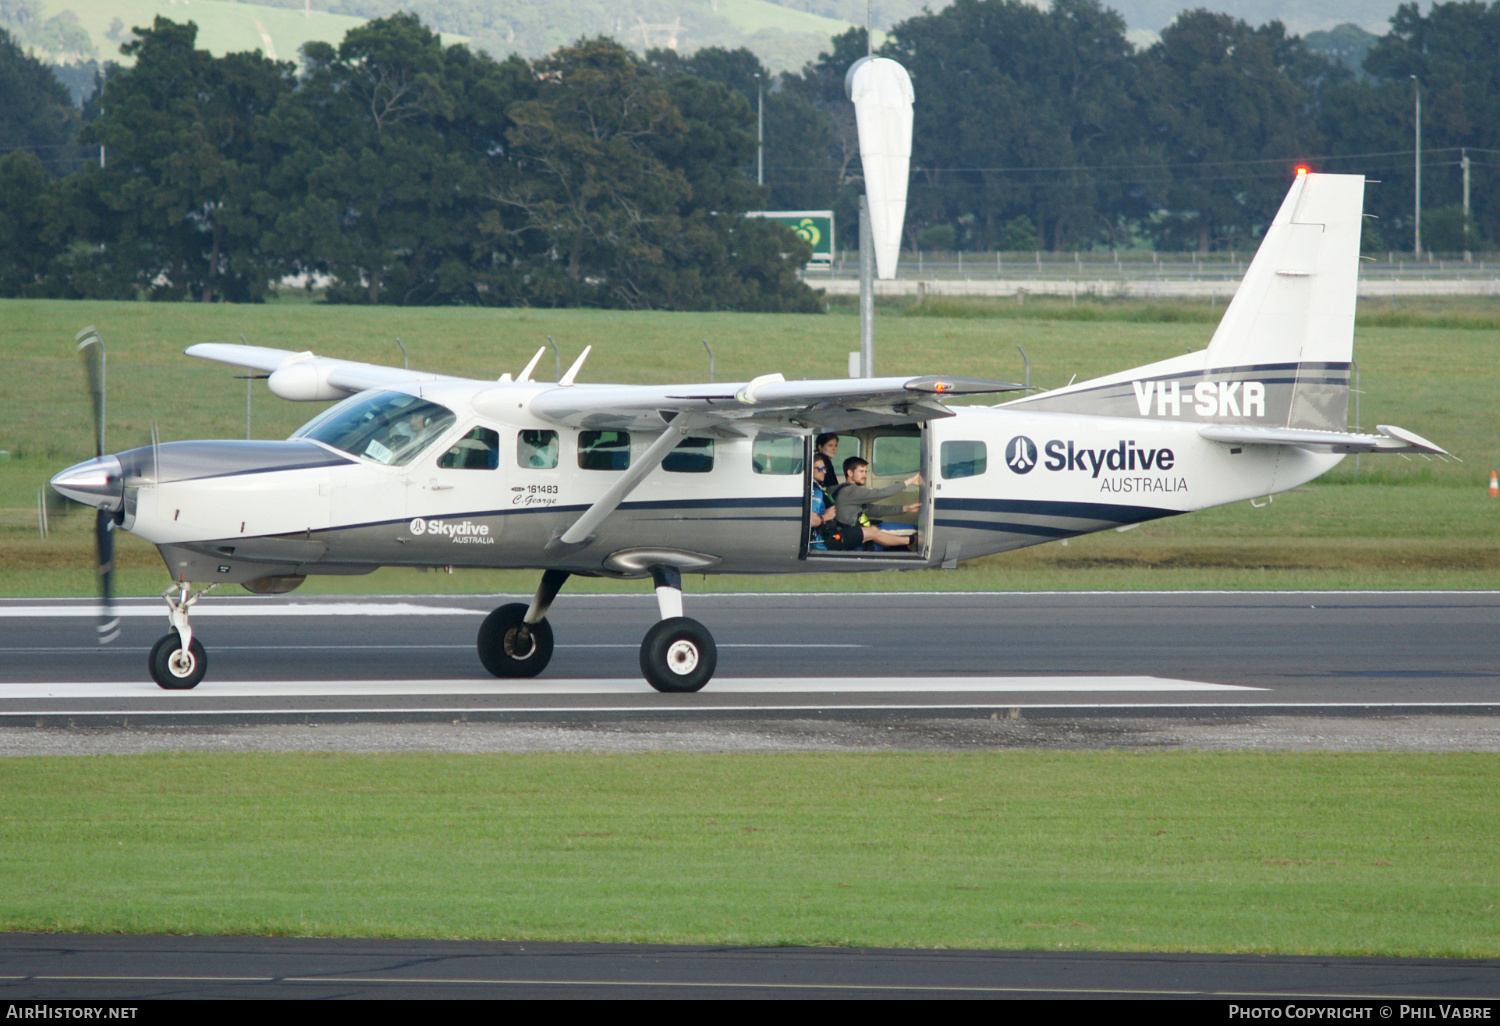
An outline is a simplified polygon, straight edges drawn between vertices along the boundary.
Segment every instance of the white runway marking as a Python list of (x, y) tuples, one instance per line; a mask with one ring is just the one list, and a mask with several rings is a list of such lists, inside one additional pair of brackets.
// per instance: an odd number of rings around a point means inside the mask
[[(298, 681), (206, 682), (194, 691), (168, 692), (147, 681), (100, 683), (21, 683), (0, 685), (0, 701), (45, 698), (103, 699), (152, 697), (190, 703), (197, 698), (244, 698), (473, 695), (505, 697), (531, 695), (627, 695), (655, 693), (642, 679), (548, 679), (511, 682), (495, 680), (357, 681)], [(781, 678), (730, 678), (711, 681), (705, 692), (724, 695), (781, 694), (978, 694), (1106, 692), (1121, 693), (1259, 691), (1267, 689), (1143, 676), (1080, 676), (1074, 677), (837, 678), (812, 680)]]
[[(191, 608), (192, 618), (222, 616), (372, 616), (381, 615), (418, 616), (485, 616), (489, 610), (446, 606), (430, 606), (408, 603), (329, 602), (278, 604), (221, 604), (205, 601)], [(96, 606), (14, 606), (0, 605), (0, 618), (51, 618), (55, 617), (92, 618), (101, 615)], [(116, 605), (113, 615), (125, 617), (166, 617), (166, 607), (164, 601), (147, 605)]]

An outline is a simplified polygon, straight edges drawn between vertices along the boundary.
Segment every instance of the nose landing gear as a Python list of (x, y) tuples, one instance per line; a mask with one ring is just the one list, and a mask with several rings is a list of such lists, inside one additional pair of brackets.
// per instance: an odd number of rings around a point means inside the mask
[(707, 684), (716, 669), (717, 649), (711, 634), (703, 624), (683, 615), (680, 572), (673, 567), (652, 567), (661, 620), (647, 632), (640, 649), (640, 665), (643, 674), (652, 687), (660, 692), (677, 693), (696, 692)]
[(194, 638), (189, 616), (189, 608), (215, 588), (216, 584), (200, 589), (196, 594), (192, 593), (190, 582), (179, 582), (162, 593), (168, 606), (171, 631), (156, 642), (148, 658), (148, 668), (154, 681), (165, 690), (187, 690), (196, 687), (206, 674), (207, 662), (205, 648)]

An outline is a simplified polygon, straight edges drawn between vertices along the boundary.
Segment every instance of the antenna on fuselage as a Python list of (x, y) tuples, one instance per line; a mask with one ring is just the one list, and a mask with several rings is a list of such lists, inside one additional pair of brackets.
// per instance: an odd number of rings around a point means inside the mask
[(516, 383), (528, 383), (531, 379), (531, 375), (542, 356), (546, 351), (546, 347), (540, 347), (516, 379)]
[(559, 380), (558, 384), (562, 387), (568, 387), (573, 385), (576, 377), (591, 351), (592, 345), (587, 346), (565, 374)]

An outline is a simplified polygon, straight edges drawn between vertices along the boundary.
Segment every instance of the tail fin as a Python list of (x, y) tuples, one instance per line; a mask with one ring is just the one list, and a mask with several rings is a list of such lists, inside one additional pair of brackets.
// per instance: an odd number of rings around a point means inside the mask
[(1364, 180), (1363, 176), (1299, 173), (1206, 350), (1016, 401), (1034, 409), (1113, 416), (1333, 430), (1343, 430), (1346, 424), (1356, 298)]

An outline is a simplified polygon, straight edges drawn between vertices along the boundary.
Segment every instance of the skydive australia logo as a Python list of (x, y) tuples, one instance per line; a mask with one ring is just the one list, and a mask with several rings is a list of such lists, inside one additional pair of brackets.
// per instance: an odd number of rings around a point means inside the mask
[(1017, 436), (1008, 443), (1005, 452), (1005, 460), (1008, 467), (1017, 474), (1027, 474), (1037, 465), (1037, 449), (1035, 443), (1029, 438), (1025, 436)]
[(425, 520), (421, 518), (414, 518), (408, 527), (413, 535), (418, 536), (429, 534), (448, 538), (455, 544), (494, 544), (494, 539), (490, 536), (490, 526), (485, 524), (476, 524), (467, 520), (456, 523), (448, 523), (437, 520)]
[[(1043, 447), (1045, 458), (1040, 463), (1047, 471), (1082, 471), (1100, 482), (1100, 491), (1121, 492), (1173, 492), (1188, 490), (1185, 477), (1107, 476), (1106, 471), (1118, 472), (1171, 471), (1175, 466), (1175, 453), (1169, 448), (1142, 448), (1133, 440), (1121, 440), (1112, 447), (1096, 449), (1079, 447), (1074, 440), (1048, 440)], [(1016, 474), (1027, 474), (1038, 465), (1036, 444), (1026, 436), (1015, 436), (1007, 445), (1005, 451), (1006, 464)]]

